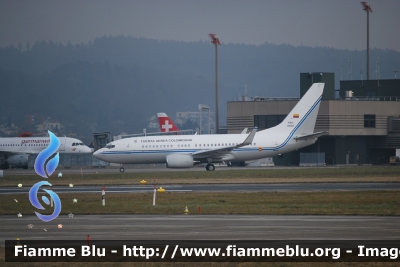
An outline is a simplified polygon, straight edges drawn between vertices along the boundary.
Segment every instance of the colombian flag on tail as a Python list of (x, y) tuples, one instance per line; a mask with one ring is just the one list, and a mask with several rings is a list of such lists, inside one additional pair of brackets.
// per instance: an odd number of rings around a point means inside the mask
[(293, 118), (299, 118), (299, 114), (298, 113), (294, 113), (296, 114), (293, 114)]

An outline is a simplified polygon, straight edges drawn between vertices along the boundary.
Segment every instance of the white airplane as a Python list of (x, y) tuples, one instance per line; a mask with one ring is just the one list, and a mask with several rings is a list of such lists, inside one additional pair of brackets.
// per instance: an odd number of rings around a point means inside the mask
[[(0, 138), (0, 152), (6, 159), (6, 163), (1, 164), (3, 168), (8, 168), (7, 164), (14, 167), (20, 167), (27, 168), (28, 164), (28, 160), (29, 154), (38, 154), (47, 147), (50, 142), (49, 137), (14, 137), (12, 138)], [(88, 146), (84, 145), (82, 141), (74, 138), (64, 137), (58, 137), (60, 141), (60, 147), (58, 151), (60, 153), (76, 154), (91, 153), (92, 151)]]
[(172, 120), (168, 117), (166, 113), (157, 113), (158, 121), (159, 121), (159, 125), (161, 132), (166, 133), (171, 132), (175, 132), (179, 131), (178, 127), (176, 126)]
[[(282, 122), (277, 126), (257, 132), (256, 127), (249, 135), (239, 134), (168, 136), (154, 136), (129, 138), (118, 140), (108, 143), (105, 147), (94, 152), (94, 156), (101, 160), (112, 163), (128, 164), (165, 163), (168, 168), (190, 168), (196, 164), (207, 163), (206, 168), (209, 172), (215, 169), (214, 163), (245, 161), (259, 159), (289, 152), (315, 143), (318, 137), (327, 132), (321, 132), (313, 133), (325, 83), (314, 83)], [(124, 172), (122, 165), (119, 172)]]

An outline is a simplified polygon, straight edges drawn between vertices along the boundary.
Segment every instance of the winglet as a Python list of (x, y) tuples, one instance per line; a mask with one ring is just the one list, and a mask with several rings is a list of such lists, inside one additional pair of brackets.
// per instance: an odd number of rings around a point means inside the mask
[(247, 134), (247, 132), (248, 128), (244, 128), (244, 130), (240, 133), (243, 134)]
[(237, 147), (240, 147), (252, 144), (253, 140), (258, 128), (256, 126), (252, 131), (247, 137), (244, 142), (238, 145)]

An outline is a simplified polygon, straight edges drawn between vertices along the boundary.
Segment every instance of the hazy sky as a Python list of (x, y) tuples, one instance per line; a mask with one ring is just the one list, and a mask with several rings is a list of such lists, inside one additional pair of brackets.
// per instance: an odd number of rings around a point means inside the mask
[[(21, 42), (24, 46), (29, 41), (32, 45), (35, 41), (50, 40), (66, 44), (68, 40), (74, 44), (89, 41), (105, 35), (128, 35), (163, 40), (193, 41), (208, 40), (207, 33), (217, 33), (222, 43), (262, 44), (266, 42), (278, 44), (285, 43), (293, 45), (320, 46), (348, 49), (366, 50), (366, 28), (367, 16), (361, 5), (359, 0), (205, 0), (198, 1), (192, 0), (45, 0), (0, 0), (0, 48)], [(370, 15), (370, 48), (387, 48), (400, 51), (400, 0), (375, 0), (369, 2), (373, 11)]]

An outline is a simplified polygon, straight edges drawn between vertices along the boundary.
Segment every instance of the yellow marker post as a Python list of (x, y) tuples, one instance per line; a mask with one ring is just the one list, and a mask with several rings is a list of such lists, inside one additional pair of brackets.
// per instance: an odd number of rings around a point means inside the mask
[(157, 192), (162, 193), (166, 192), (165, 191), (165, 189), (161, 187), (157, 190)]

